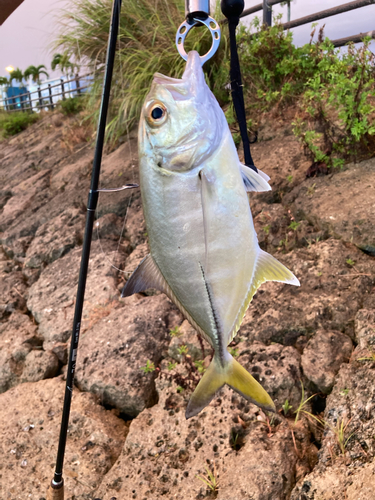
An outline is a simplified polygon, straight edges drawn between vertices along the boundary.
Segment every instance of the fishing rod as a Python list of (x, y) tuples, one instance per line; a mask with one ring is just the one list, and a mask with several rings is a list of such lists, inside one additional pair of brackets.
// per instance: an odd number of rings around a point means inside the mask
[[(122, 0), (114, 0), (112, 10), (103, 87), (97, 132), (90, 189), (88, 198), (85, 231), (82, 252), (76, 300), (66, 382), (65, 393), (58, 448), (55, 471), (47, 492), (47, 500), (64, 500), (64, 489), (63, 466), (67, 435), (74, 380), (83, 306), (91, 245), (95, 213), (100, 192), (107, 192), (113, 190), (98, 189), (101, 164), (104, 143), (105, 131), (113, 69)], [(114, 190), (131, 189), (139, 186), (133, 183)]]

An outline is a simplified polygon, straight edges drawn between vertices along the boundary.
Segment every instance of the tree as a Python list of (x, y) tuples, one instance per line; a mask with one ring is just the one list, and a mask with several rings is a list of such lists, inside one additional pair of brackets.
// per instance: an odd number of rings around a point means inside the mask
[(11, 87), (12, 85), (12, 81), (14, 80), (18, 82), (22, 85), (23, 80), (24, 76), (23, 72), (18, 68), (16, 68), (10, 73), (9, 82)]
[(0, 77), (0, 85), (8, 85), (9, 83), (8, 79), (5, 77)]
[(75, 70), (79, 70), (79, 66), (71, 62), (67, 53), (63, 53), (65, 54), (54, 54), (51, 64), (51, 69), (54, 70), (58, 67), (62, 73), (70, 74), (74, 74)]
[(24, 74), (24, 78), (28, 78), (31, 76), (33, 82), (39, 85), (41, 84), (41, 82), (40, 78), (43, 73), (48, 79), (49, 74), (45, 71), (46, 67), (43, 65), (35, 66), (31, 65), (25, 70)]

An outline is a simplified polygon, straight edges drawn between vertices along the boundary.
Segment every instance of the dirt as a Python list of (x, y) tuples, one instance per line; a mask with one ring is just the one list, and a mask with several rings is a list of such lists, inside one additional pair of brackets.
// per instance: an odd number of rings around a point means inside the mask
[[(149, 250), (139, 190), (100, 195), (90, 261), (65, 462), (66, 500), (159, 500), (216, 498), (220, 500), (372, 500), (375, 444), (375, 320), (374, 159), (312, 178), (305, 178), (310, 166), (286, 121), (264, 122), (252, 151), (256, 165), (271, 177), (272, 192), (252, 195), (250, 201), (260, 246), (292, 269), (302, 284), (299, 288), (268, 282), (256, 294), (231, 347), (233, 353), (274, 398), (278, 413), (268, 416), (226, 387), (201, 414), (186, 422), (184, 414), (187, 403), (213, 353), (165, 295), (153, 291), (121, 300), (120, 293), (125, 281)], [(94, 149), (88, 134), (73, 119), (51, 113), (22, 133), (1, 143), (0, 181), (0, 423), (2, 454), (0, 461), (0, 498), (42, 500), (53, 476), (76, 291)], [(134, 132), (117, 147), (104, 153), (100, 186), (115, 187), (138, 181), (136, 137)]]

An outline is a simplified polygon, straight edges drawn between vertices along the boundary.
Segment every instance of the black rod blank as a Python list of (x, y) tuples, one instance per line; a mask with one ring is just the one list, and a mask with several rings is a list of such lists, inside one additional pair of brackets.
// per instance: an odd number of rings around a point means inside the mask
[(51, 485), (52, 490), (63, 489), (63, 478), (62, 473), (72, 395), (81, 322), (91, 244), (95, 212), (98, 199), (98, 189), (107, 115), (116, 46), (118, 33), (121, 4), (121, 0), (114, 0), (113, 5), (105, 72), (100, 112), (97, 132), (96, 145), (94, 157), (90, 190), (88, 199), (85, 232), (81, 260), (77, 293), (69, 358), (64, 402), (55, 472)]

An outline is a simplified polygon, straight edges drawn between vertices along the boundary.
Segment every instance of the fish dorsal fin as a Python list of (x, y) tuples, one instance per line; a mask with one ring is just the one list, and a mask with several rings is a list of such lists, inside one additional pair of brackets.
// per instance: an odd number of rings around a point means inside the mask
[(268, 191), (272, 189), (268, 183), (269, 177), (265, 173), (260, 170), (256, 172), (252, 169), (240, 163), (240, 167), (243, 180), (247, 192), (261, 192)]
[(133, 294), (142, 292), (152, 288), (156, 289), (166, 294), (169, 298), (178, 308), (191, 324), (211, 345), (212, 341), (199, 325), (195, 322), (189, 313), (181, 303), (165, 279), (151, 254), (148, 254), (141, 262), (132, 274), (122, 290), (121, 297), (127, 297)]
[(229, 336), (228, 344), (232, 341), (240, 327), (242, 321), (252, 299), (260, 285), (267, 281), (275, 281), (289, 284), (297, 286), (301, 286), (299, 280), (295, 277), (293, 273), (271, 255), (260, 249), (251, 283), (247, 294), (238, 314), (233, 328)]

